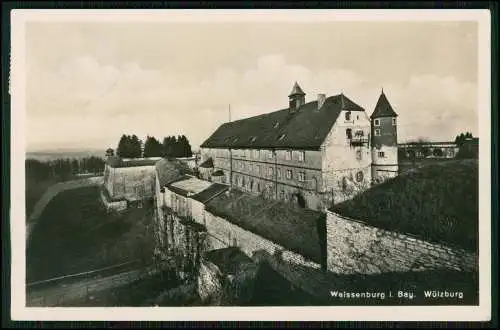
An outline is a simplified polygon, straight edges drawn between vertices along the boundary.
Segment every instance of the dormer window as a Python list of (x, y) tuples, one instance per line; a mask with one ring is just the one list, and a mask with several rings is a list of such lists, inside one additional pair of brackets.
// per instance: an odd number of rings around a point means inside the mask
[(279, 122), (275, 122), (275, 125), (274, 123), (273, 128), (275, 128), (279, 127)]
[(395, 126), (396, 124), (396, 118), (392, 118), (392, 125)]
[(251, 137), (250, 140), (251, 144), (252, 143), (256, 140), (256, 137)]
[(282, 134), (278, 137), (278, 141), (280, 141), (284, 139), (286, 135), (285, 134)]
[(348, 128), (347, 130), (346, 128), (346, 135), (347, 139), (352, 139), (352, 129)]
[(374, 119), (374, 126), (380, 126), (380, 119)]

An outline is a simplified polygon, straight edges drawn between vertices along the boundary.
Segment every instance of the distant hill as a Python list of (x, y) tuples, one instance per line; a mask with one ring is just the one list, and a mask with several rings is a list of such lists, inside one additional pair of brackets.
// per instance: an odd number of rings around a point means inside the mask
[(412, 234), (428, 241), (454, 245), (474, 252), (478, 250), (479, 193), (478, 182), (478, 160), (455, 160), (432, 164), (409, 171), (370, 189), (350, 200), (334, 206), (331, 210), (342, 215), (363, 221), (370, 225), (389, 230)]
[(30, 151), (26, 152), (26, 158), (39, 160), (40, 161), (47, 161), (56, 159), (61, 158), (82, 158), (91, 156), (100, 157), (104, 157), (105, 153), (105, 150), (97, 149), (52, 149), (50, 150), (44, 150)]

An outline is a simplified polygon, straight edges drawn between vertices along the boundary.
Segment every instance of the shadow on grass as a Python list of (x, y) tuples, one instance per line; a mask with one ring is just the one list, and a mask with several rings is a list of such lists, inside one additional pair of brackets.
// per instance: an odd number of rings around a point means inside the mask
[(152, 256), (152, 233), (148, 228), (152, 220), (151, 208), (136, 209), (132, 208), (118, 214), (108, 214), (101, 202), (99, 192), (100, 187), (85, 187), (61, 192), (44, 209), (32, 234), (32, 238), (27, 253), (27, 281), (31, 282), (76, 273), (84, 272), (136, 259), (142, 259), (150, 250)]

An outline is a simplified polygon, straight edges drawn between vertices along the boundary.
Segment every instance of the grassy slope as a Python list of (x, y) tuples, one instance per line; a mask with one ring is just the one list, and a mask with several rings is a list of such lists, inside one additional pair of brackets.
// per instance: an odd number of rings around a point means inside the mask
[(26, 204), (26, 212), (27, 216), (32, 212), (34, 207), (37, 202), (49, 187), (59, 181), (53, 178), (49, 178), (45, 180), (36, 180), (32, 178), (26, 177), (26, 188), (25, 192)]
[(378, 227), (412, 234), (426, 240), (439, 243), (455, 245), (471, 251), (477, 251), (478, 231), (478, 165), (477, 160), (465, 160), (463, 161), (451, 161), (431, 164), (412, 171), (405, 172), (398, 177), (373, 188), (353, 199), (335, 206), (332, 210), (343, 215), (364, 221), (368, 224)]
[(30, 282), (73, 273), (83, 272), (124, 262), (152, 253), (149, 242), (153, 242), (148, 225), (151, 217), (146, 215), (149, 209), (130, 209), (119, 215), (107, 214), (101, 203), (99, 195), (99, 187), (86, 187), (62, 192), (51, 201), (40, 216), (38, 225), (34, 229), (31, 243), (27, 255), (27, 280)]
[(267, 239), (277, 243), (318, 263), (323, 263), (322, 253), (321, 238), (319, 234), (318, 226), (322, 225), (324, 217), (320, 212), (293, 207), (286, 203), (277, 201), (269, 200), (233, 189), (230, 196), (222, 194), (211, 200), (206, 207), (208, 211), (215, 215), (226, 219), (243, 228)]

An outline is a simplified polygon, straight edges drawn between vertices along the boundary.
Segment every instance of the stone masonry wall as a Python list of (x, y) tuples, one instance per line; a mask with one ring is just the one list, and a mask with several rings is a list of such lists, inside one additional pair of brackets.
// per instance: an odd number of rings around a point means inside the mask
[(248, 257), (253, 257), (255, 252), (264, 251), (270, 254), (279, 256), (281, 260), (317, 269), (322, 268), (318, 263), (308, 260), (301, 255), (285, 248), (273, 242), (233, 224), (226, 220), (216, 216), (205, 210), (204, 217), (204, 221), (199, 223), (204, 224), (207, 229), (210, 242), (210, 249), (222, 247), (220, 246), (225, 244), (225, 247), (236, 246), (242, 250)]
[(355, 220), (346, 218), (332, 212), (327, 211), (327, 270), (336, 273), (350, 274), (357, 273), (370, 274), (401, 271), (415, 271), (437, 269), (445, 269), (471, 271), (477, 269), (478, 261), (475, 255), (463, 250), (424, 241), (407, 235), (376, 228)]
[(127, 209), (127, 202), (126, 200), (114, 201), (109, 201), (106, 197), (103, 191), (100, 192), (101, 200), (103, 203), (107, 211), (114, 211), (118, 212)]
[(219, 269), (213, 263), (202, 260), (200, 266), (199, 273), (197, 279), (197, 291), (202, 301), (207, 303), (211, 303), (214, 305), (218, 305), (220, 302), (222, 291), (223, 280), (223, 276)]
[(154, 197), (155, 191), (155, 166), (144, 166), (130, 167), (114, 168), (107, 166), (104, 185), (112, 198), (119, 199), (126, 199), (130, 201), (134, 201), (140, 199), (141, 197), (146, 198)]

